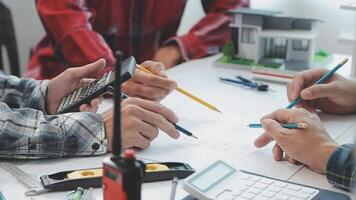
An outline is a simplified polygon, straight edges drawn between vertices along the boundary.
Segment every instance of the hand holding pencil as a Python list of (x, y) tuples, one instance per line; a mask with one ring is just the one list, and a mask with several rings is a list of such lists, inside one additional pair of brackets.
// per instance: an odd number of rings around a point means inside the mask
[[(300, 163), (319, 173), (325, 173), (327, 162), (331, 155), (339, 146), (330, 138), (317, 115), (309, 112), (304, 109), (280, 109), (272, 113), (263, 117), (261, 121), (265, 132), (255, 140), (255, 147), (262, 148), (274, 140), (276, 143), (272, 151), (275, 161), (281, 161), (285, 157), (290, 162), (295, 164)], [(292, 123), (295, 122), (302, 122), (309, 125), (307, 128), (296, 128), (298, 129), (283, 128), (282, 123)]]
[(139, 70), (136, 70), (134, 77), (130, 80), (122, 84), (122, 90), (128, 95), (132, 97), (137, 97), (142, 98), (148, 100), (155, 101), (159, 102), (160, 101), (176, 88), (177, 84), (174, 80), (168, 79), (166, 74), (164, 70), (164, 66), (160, 63), (155, 62), (151, 61), (146, 61), (141, 65), (153, 72), (149, 74)]
[(319, 80), (331, 71), (324, 69), (318, 69), (308, 70), (297, 74), (291, 83), (288, 85), (287, 90), (288, 99), (292, 102), (300, 96), (302, 100), (297, 105), (297, 107), (302, 107), (314, 113), (317, 109), (327, 113), (339, 114), (343, 114), (352, 113), (356, 111), (356, 81), (349, 79), (343, 77), (337, 74), (333, 74), (326, 80), (321, 84), (314, 84)]
[[(212, 110), (219, 112), (221, 112), (220, 110), (211, 104), (200, 98), (181, 88), (177, 86), (175, 88), (176, 92), (177, 91), (184, 95), (201, 104)], [(149, 74), (153, 72), (152, 71), (143, 66), (137, 65), (137, 68), (140, 70), (145, 72)]]

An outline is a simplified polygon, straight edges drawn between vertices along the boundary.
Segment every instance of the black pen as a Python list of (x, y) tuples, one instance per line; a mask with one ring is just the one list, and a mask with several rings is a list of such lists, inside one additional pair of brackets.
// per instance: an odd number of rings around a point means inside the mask
[[(196, 139), (198, 139), (197, 137), (192, 134), (192, 133), (176, 124), (171, 122), (176, 129), (186, 135), (192, 137)], [(127, 94), (122, 93), (122, 98), (125, 99), (129, 97), (126, 95)], [(107, 89), (111, 92), (113, 92), (113, 88), (109, 87), (109, 89)]]

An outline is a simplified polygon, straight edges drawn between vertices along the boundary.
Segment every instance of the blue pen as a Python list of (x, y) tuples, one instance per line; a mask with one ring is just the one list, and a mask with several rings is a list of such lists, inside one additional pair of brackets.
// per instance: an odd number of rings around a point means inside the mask
[[(308, 124), (306, 123), (284, 123), (286, 124), (282, 124), (280, 125), (284, 128), (293, 129), (303, 129), (308, 127)], [(262, 124), (249, 124), (248, 127), (251, 128), (262, 128)]]
[[(327, 80), (341, 67), (346, 63), (348, 62), (348, 59), (347, 58), (345, 59), (340, 63), (334, 67), (334, 68), (324, 75), (317, 81), (316, 81), (315, 85), (317, 84), (321, 84), (325, 82)], [(300, 96), (299, 97), (292, 101), (286, 108), (291, 109), (289, 108), (293, 108), (296, 105), (302, 100)]]
[[(175, 128), (179, 131), (183, 133), (188, 136), (192, 137), (196, 139), (198, 139), (197, 137), (187, 130), (174, 123), (172, 123)], [(126, 94), (122, 93), (122, 98), (125, 99), (129, 97)], [(114, 92), (114, 89), (111, 87), (110, 87), (107, 89), (111, 92)]]

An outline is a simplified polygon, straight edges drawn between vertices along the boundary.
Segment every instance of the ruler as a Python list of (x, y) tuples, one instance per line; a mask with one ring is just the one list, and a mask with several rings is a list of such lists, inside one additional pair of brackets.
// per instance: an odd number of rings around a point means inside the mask
[(8, 162), (0, 162), (0, 167), (7, 171), (8, 172), (13, 176), (20, 182), (28, 188), (28, 189), (25, 193), (26, 196), (33, 196), (45, 193), (49, 191), (50, 190), (45, 189), (39, 180), (29, 174), (28, 174), (18, 167), (12, 163)]

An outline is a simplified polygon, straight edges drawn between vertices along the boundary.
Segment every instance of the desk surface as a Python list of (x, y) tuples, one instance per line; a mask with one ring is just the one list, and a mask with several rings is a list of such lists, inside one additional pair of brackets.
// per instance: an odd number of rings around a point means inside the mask
[[(180, 120), (179, 124), (199, 137), (199, 141), (195, 141), (183, 135), (177, 141), (169, 138), (163, 133), (152, 143), (149, 149), (138, 153), (139, 157), (149, 160), (160, 161), (182, 161), (191, 164), (195, 169), (199, 169), (212, 162), (216, 159), (222, 159), (234, 164), (238, 168), (289, 181), (315, 186), (340, 192), (340, 190), (331, 187), (327, 182), (324, 176), (315, 173), (301, 166), (296, 166), (286, 162), (274, 162), (271, 152), (272, 145), (262, 149), (255, 149), (252, 143), (256, 137), (261, 134), (261, 130), (252, 130), (245, 127), (246, 123), (257, 122), (261, 116), (278, 108), (285, 107), (287, 103), (285, 85), (275, 84), (270, 84), (271, 88), (277, 92), (261, 93), (237, 86), (224, 84), (217, 80), (219, 76), (232, 77), (236, 75), (251, 76), (248, 71), (212, 67), (213, 60), (217, 60), (217, 56), (207, 58), (185, 63), (168, 71), (169, 76), (178, 82), (180, 86), (205, 99), (212, 103), (222, 110), (223, 114), (215, 113), (175, 92), (168, 96), (162, 103), (176, 112)], [(37, 177), (46, 174), (54, 173), (60, 171), (96, 167), (101, 167), (104, 156), (95, 157), (56, 159), (28, 161), (13, 161), (16, 165)], [(356, 115), (346, 116), (321, 115), (322, 120), (331, 137), (340, 143), (353, 142), (353, 137), (356, 132)], [(26, 188), (7, 172), (0, 168), (0, 189), (7, 199), (32, 199), (23, 195)], [(169, 199), (171, 181), (155, 183), (144, 184), (142, 199)], [(34, 197), (34, 199), (63, 199), (68, 192), (54, 192)], [(102, 200), (102, 189), (94, 189), (94, 197)], [(178, 186), (177, 199), (181, 199), (187, 194)], [(347, 65), (340, 72), (344, 75), (349, 75), (351, 67)], [(111, 106), (110, 101), (105, 101), (101, 108), (101, 112)], [(341, 60), (343, 56), (335, 56), (329, 67)]]

